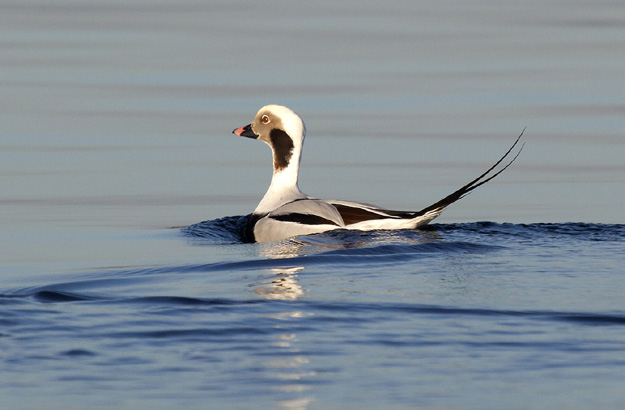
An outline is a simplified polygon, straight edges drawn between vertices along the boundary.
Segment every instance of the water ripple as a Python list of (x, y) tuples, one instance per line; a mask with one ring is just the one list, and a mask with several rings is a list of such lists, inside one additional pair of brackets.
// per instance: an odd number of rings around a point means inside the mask
[[(440, 238), (441, 234), (478, 234), (483, 237), (502, 235), (527, 238), (534, 237), (568, 237), (581, 240), (598, 241), (625, 241), (625, 224), (561, 223), (545, 223), (523, 224), (485, 222), (445, 224), (432, 224), (415, 230), (375, 231), (367, 231), (337, 230), (315, 235), (298, 238), (306, 243), (329, 246), (343, 244), (346, 248), (350, 247), (369, 246), (380, 241), (399, 241), (403, 242), (419, 239), (423, 240)], [(222, 243), (240, 243), (241, 232), (244, 228), (248, 216), (231, 216), (197, 223), (182, 229), (181, 233), (185, 238), (198, 244), (208, 245)]]
[[(604, 326), (614, 325), (621, 326), (625, 325), (625, 315), (621, 313), (532, 310), (507, 310), (472, 308), (463, 308), (448, 306), (396, 303), (373, 303), (331, 302), (304, 300), (294, 302), (272, 301), (260, 299), (244, 300), (164, 296), (129, 297), (113, 296), (106, 298), (77, 293), (43, 290), (19, 295), (11, 294), (0, 294), (0, 298), (29, 300), (37, 304), (90, 302), (100, 304), (122, 306), (130, 304), (147, 306), (152, 308), (169, 306), (185, 308), (196, 306), (219, 306), (225, 309), (231, 308), (235, 309), (249, 305), (265, 306), (268, 312), (274, 309), (281, 310), (286, 307), (314, 313), (310, 320), (324, 320), (323, 312), (341, 312), (341, 316), (332, 318), (333, 321), (342, 321), (352, 324), (361, 315), (367, 316), (373, 314), (391, 317), (401, 315), (431, 315), (456, 318), (466, 316), (480, 317), (484, 318), (493, 317), (521, 318), (544, 321), (569, 322), (585, 325)], [(205, 329), (183, 330), (184, 334), (206, 333)], [(156, 332), (152, 337), (160, 337)], [(258, 330), (249, 330), (255, 334)], [(216, 333), (224, 331), (217, 329)]]

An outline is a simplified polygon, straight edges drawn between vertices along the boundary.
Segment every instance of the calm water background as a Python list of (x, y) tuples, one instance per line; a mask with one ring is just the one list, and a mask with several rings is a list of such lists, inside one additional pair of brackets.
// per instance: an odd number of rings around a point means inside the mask
[[(499, 1), (331, 2), (67, 1), (22, 1), (1, 2), (0, 6), (0, 408), (175, 408), (362, 408), (625, 408), (625, 319), (623, 273), (625, 262), (625, 137), (625, 7), (620, 1)], [(526, 126), (526, 147), (514, 167), (446, 211), (428, 231), (336, 233), (265, 245), (237, 243), (235, 217), (252, 211), (270, 182), (270, 161), (267, 146), (232, 136), (231, 129), (249, 123), (260, 106), (270, 103), (286, 104), (303, 115), (308, 131), (299, 186), (313, 196), (365, 201), (396, 209), (420, 209), (444, 196), (487, 168)]]

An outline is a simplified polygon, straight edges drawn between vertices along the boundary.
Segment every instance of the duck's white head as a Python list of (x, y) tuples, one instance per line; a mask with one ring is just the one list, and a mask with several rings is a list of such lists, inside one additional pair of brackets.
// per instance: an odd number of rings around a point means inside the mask
[(267, 213), (288, 202), (306, 197), (298, 188), (298, 173), (301, 154), (306, 131), (304, 123), (298, 114), (286, 107), (278, 105), (267, 105), (259, 110), (254, 120), (251, 124), (233, 130), (234, 134), (263, 141), (271, 148), (273, 156), (273, 175), (270, 187), (254, 212), (259, 213)]
[(274, 173), (281, 172), (294, 165), (298, 166), (300, 158), (306, 131), (305, 126), (300, 116), (290, 109), (284, 106), (276, 105), (268, 105), (261, 108), (256, 115), (254, 121), (249, 125), (235, 129), (233, 133), (237, 135), (257, 139), (267, 143), (272, 150), (273, 156)]

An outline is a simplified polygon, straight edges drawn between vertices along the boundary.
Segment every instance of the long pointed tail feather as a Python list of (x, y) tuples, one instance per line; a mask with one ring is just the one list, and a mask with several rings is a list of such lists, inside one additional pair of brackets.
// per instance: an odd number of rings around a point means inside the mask
[(521, 152), (525, 144), (522, 144), (515, 156), (502, 168), (490, 176), (489, 174), (508, 157), (519, 142), (525, 131), (525, 128), (521, 133), (517, 138), (514, 143), (502, 157), (492, 166), (486, 171), (478, 177), (454, 192), (437, 202), (419, 211), (416, 215), (423, 215), (428, 214), (433, 215), (430, 220), (437, 216), (443, 211), (443, 209), (462, 198), (478, 187), (490, 181), (507, 169), (517, 158)]

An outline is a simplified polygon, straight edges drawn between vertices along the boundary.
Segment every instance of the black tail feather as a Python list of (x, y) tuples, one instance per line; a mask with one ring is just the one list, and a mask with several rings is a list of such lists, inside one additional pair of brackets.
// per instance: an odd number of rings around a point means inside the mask
[(425, 208), (417, 213), (416, 215), (423, 215), (432, 212), (440, 212), (446, 207), (462, 198), (478, 187), (488, 182), (493, 179), (505, 170), (516, 160), (523, 148), (524, 143), (514, 157), (500, 170), (489, 176), (490, 173), (507, 158), (520, 140), (526, 130), (524, 129), (517, 138), (514, 143), (504, 155), (491, 167), (485, 172), (478, 177), (459, 189), (437, 202)]

